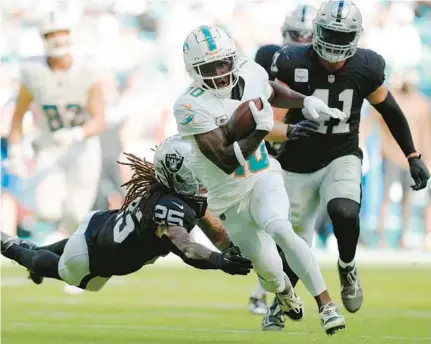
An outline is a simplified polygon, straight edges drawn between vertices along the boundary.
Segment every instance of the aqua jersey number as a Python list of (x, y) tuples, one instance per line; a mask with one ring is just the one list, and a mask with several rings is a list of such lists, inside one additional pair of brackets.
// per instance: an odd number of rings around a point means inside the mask
[(260, 146), (255, 153), (250, 156), (245, 166), (242, 166), (236, 169), (234, 176), (238, 178), (245, 177), (247, 168), (251, 173), (257, 173), (266, 169), (269, 167), (270, 163), (267, 151), (264, 143), (262, 142)]

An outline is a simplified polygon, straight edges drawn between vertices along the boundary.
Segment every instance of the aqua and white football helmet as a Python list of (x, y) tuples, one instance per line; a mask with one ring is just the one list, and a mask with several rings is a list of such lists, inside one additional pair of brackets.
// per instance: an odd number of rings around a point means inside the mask
[(196, 177), (190, 166), (190, 157), (192, 153), (192, 147), (190, 143), (181, 139), (178, 134), (166, 139), (156, 148), (154, 156), (154, 163), (153, 163), (157, 180), (167, 188), (172, 190), (178, 194), (188, 197), (207, 197), (207, 190)]
[(238, 81), (239, 70), (238, 69), (238, 59), (236, 45), (233, 39), (222, 29), (218, 27), (204, 25), (193, 30), (186, 38), (183, 45), (183, 54), (186, 70), (192, 79), (201, 87), (219, 97), (229, 97), (233, 88)]
[(313, 21), (317, 13), (317, 9), (315, 7), (308, 5), (300, 5), (292, 12), (287, 16), (281, 29), (282, 33), (283, 41), (283, 45), (290, 45), (297, 46), (306, 45), (312, 43), (313, 29)]
[(313, 48), (320, 57), (326, 61), (332, 63), (336, 63), (345, 60), (354, 55), (357, 49), (360, 36), (362, 32), (362, 16), (358, 7), (351, 0), (340, 0), (338, 1), (327, 1), (322, 4), (313, 22)]
[(51, 57), (61, 57), (69, 53), (71, 49), (71, 36), (70, 38), (71, 25), (69, 16), (65, 13), (60, 11), (51, 11), (43, 18), (39, 28), (39, 33), (44, 43), (46, 54)]

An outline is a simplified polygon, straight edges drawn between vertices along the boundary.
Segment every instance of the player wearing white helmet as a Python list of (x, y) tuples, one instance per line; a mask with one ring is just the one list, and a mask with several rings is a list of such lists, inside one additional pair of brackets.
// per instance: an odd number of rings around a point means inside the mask
[[(327, 334), (331, 334), (345, 326), (345, 322), (329, 295), (321, 273), (309, 247), (294, 233), (288, 218), (289, 201), (284, 188), (279, 166), (275, 160), (269, 158), (263, 140), (274, 126), (273, 114), (270, 104), (285, 108), (306, 108), (318, 117), (320, 113), (339, 118), (345, 116), (339, 111), (333, 111), (314, 97), (310, 98), (269, 82), (267, 72), (251, 60), (239, 59), (233, 39), (222, 28), (203, 25), (193, 30), (185, 39), (183, 49), (185, 67), (193, 81), (183, 95), (179, 97), (173, 108), (179, 133), (192, 147), (189, 157), (191, 169), (208, 189), (208, 208), (219, 215), (233, 242), (239, 246), (243, 255), (252, 261), (255, 270), (266, 289), (276, 294), (284, 313), (296, 321), (301, 320), (303, 316), (302, 303), (293, 291), (289, 280), (283, 272), (281, 260), (276, 248), (276, 243), (280, 246), (318, 305), (322, 325)], [(262, 99), (263, 107), (259, 112), (252, 101), (249, 106), (256, 123), (256, 129), (246, 138), (230, 143), (225, 126), (235, 109), (243, 102), (258, 97)], [(316, 125), (308, 120), (287, 129), (290, 139), (313, 134)]]
[[(303, 4), (297, 6), (294, 10), (287, 15), (281, 28), (282, 38), (282, 45), (299, 46), (311, 43), (313, 30), (313, 26), (312, 22), (318, 10), (310, 5)], [(255, 58), (255, 62), (262, 66), (267, 71), (270, 80), (275, 80), (271, 72), (271, 68), (274, 55), (280, 50), (281, 46), (276, 44), (271, 44), (260, 47), (256, 53)], [(255, 314), (263, 314), (267, 311), (266, 292), (258, 283), (257, 287), (252, 293), (249, 299), (249, 311)], [(266, 141), (266, 146), (269, 154), (275, 156), (280, 145), (278, 142), (270, 142)], [(288, 267), (283, 258), (283, 263), (285, 273)], [(284, 258), (280, 250), (281, 257)]]
[[(105, 285), (112, 276), (130, 274), (172, 252), (177, 255), (186, 263), (198, 269), (218, 269), (232, 275), (247, 275), (252, 269), (251, 261), (242, 257), (238, 248), (233, 245), (218, 219), (206, 210), (207, 204), (201, 185), (190, 168), (189, 160), (191, 145), (174, 137), (164, 141), (155, 151), (154, 165), (127, 153), (128, 165), (134, 173), (130, 181), (125, 184), (128, 189), (125, 201), (121, 209), (106, 211), (94, 211), (89, 213), (70, 238), (42, 247), (29, 247), (29, 243), (9, 236), (2, 232), (1, 243), (1, 254), (42, 276), (64, 281), (83, 290), (98, 291)], [(197, 222), (222, 253), (215, 252), (195, 242), (189, 234)]]
[[(311, 45), (284, 47), (274, 58), (272, 70), (279, 85), (287, 85), (293, 90), (320, 97), (328, 106), (339, 107), (347, 116), (344, 120), (320, 119), (318, 133), (309, 138), (295, 141), (287, 140), (281, 145), (277, 158), (282, 167), (285, 184), (291, 203), (291, 219), (296, 232), (311, 245), (314, 229), (319, 228), (323, 221), (330, 217), (338, 244), (339, 257), (337, 265), (341, 287), (341, 297), (346, 310), (353, 313), (360, 309), (363, 299), (363, 293), (355, 260), (356, 249), (359, 237), (359, 215), (361, 203), (361, 164), (363, 155), (359, 145), (359, 127), (362, 105), (365, 99), (381, 114), (409, 163), (411, 176), (414, 181), (413, 190), (425, 189), (430, 175), (414, 145), (408, 124), (402, 111), (384, 84), (385, 76), (385, 60), (374, 51), (359, 48), (358, 44), (362, 29), (362, 17), (359, 8), (351, 1), (324, 1), (313, 22), (313, 39)], [(310, 117), (308, 112), (295, 109), (274, 109), (276, 119), (284, 120), (287, 127)], [(281, 326), (284, 322), (279, 312), (271, 312), (271, 306), (263, 321), (263, 325)], [(277, 138), (274, 131), (271, 138), (283, 141), (286, 136), (282, 130)], [(291, 273), (291, 280), (298, 279)], [(274, 300), (274, 310), (278, 301)]]
[(40, 36), (44, 43), (46, 56), (41, 59), (23, 63), (22, 68), (20, 89), (8, 139), (10, 144), (9, 156), (6, 167), (13, 173), (20, 176), (29, 176), (23, 161), (21, 144), (23, 116), (32, 102), (37, 106), (39, 114), (36, 121), (39, 136), (34, 142), (36, 154), (36, 170), (29, 183), (29, 189), (33, 189), (31, 197), (34, 209), (39, 218), (48, 221), (58, 223), (60, 227), (71, 232), (91, 208), (94, 200), (100, 174), (101, 162), (98, 134), (104, 130), (104, 101), (101, 88), (98, 82), (99, 74), (95, 68), (72, 56), (71, 27), (66, 14), (59, 12), (50, 12), (40, 23)]

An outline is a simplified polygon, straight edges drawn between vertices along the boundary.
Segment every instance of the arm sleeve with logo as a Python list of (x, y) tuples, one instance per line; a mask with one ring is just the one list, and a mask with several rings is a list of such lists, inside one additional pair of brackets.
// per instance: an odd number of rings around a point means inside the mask
[(174, 109), (174, 115), (176, 120), (178, 132), (181, 136), (189, 136), (201, 134), (211, 131), (218, 128), (216, 123), (215, 118), (209, 111), (205, 109), (196, 102), (191, 101), (190, 97), (184, 97), (175, 104)]
[(162, 226), (180, 226), (184, 228), (189, 232), (195, 227), (197, 219), (195, 212), (185, 201), (177, 197), (169, 195), (162, 195), (158, 201), (155, 208), (153, 219), (156, 224)]

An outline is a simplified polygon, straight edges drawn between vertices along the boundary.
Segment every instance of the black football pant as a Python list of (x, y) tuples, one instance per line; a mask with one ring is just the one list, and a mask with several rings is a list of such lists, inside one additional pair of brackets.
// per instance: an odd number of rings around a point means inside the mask
[(6, 257), (15, 261), (19, 264), (25, 267), (34, 273), (41, 276), (61, 280), (61, 279), (58, 273), (58, 264), (68, 239), (64, 239), (53, 244), (34, 249), (30, 249), (19, 245), (12, 245), (4, 254)]

